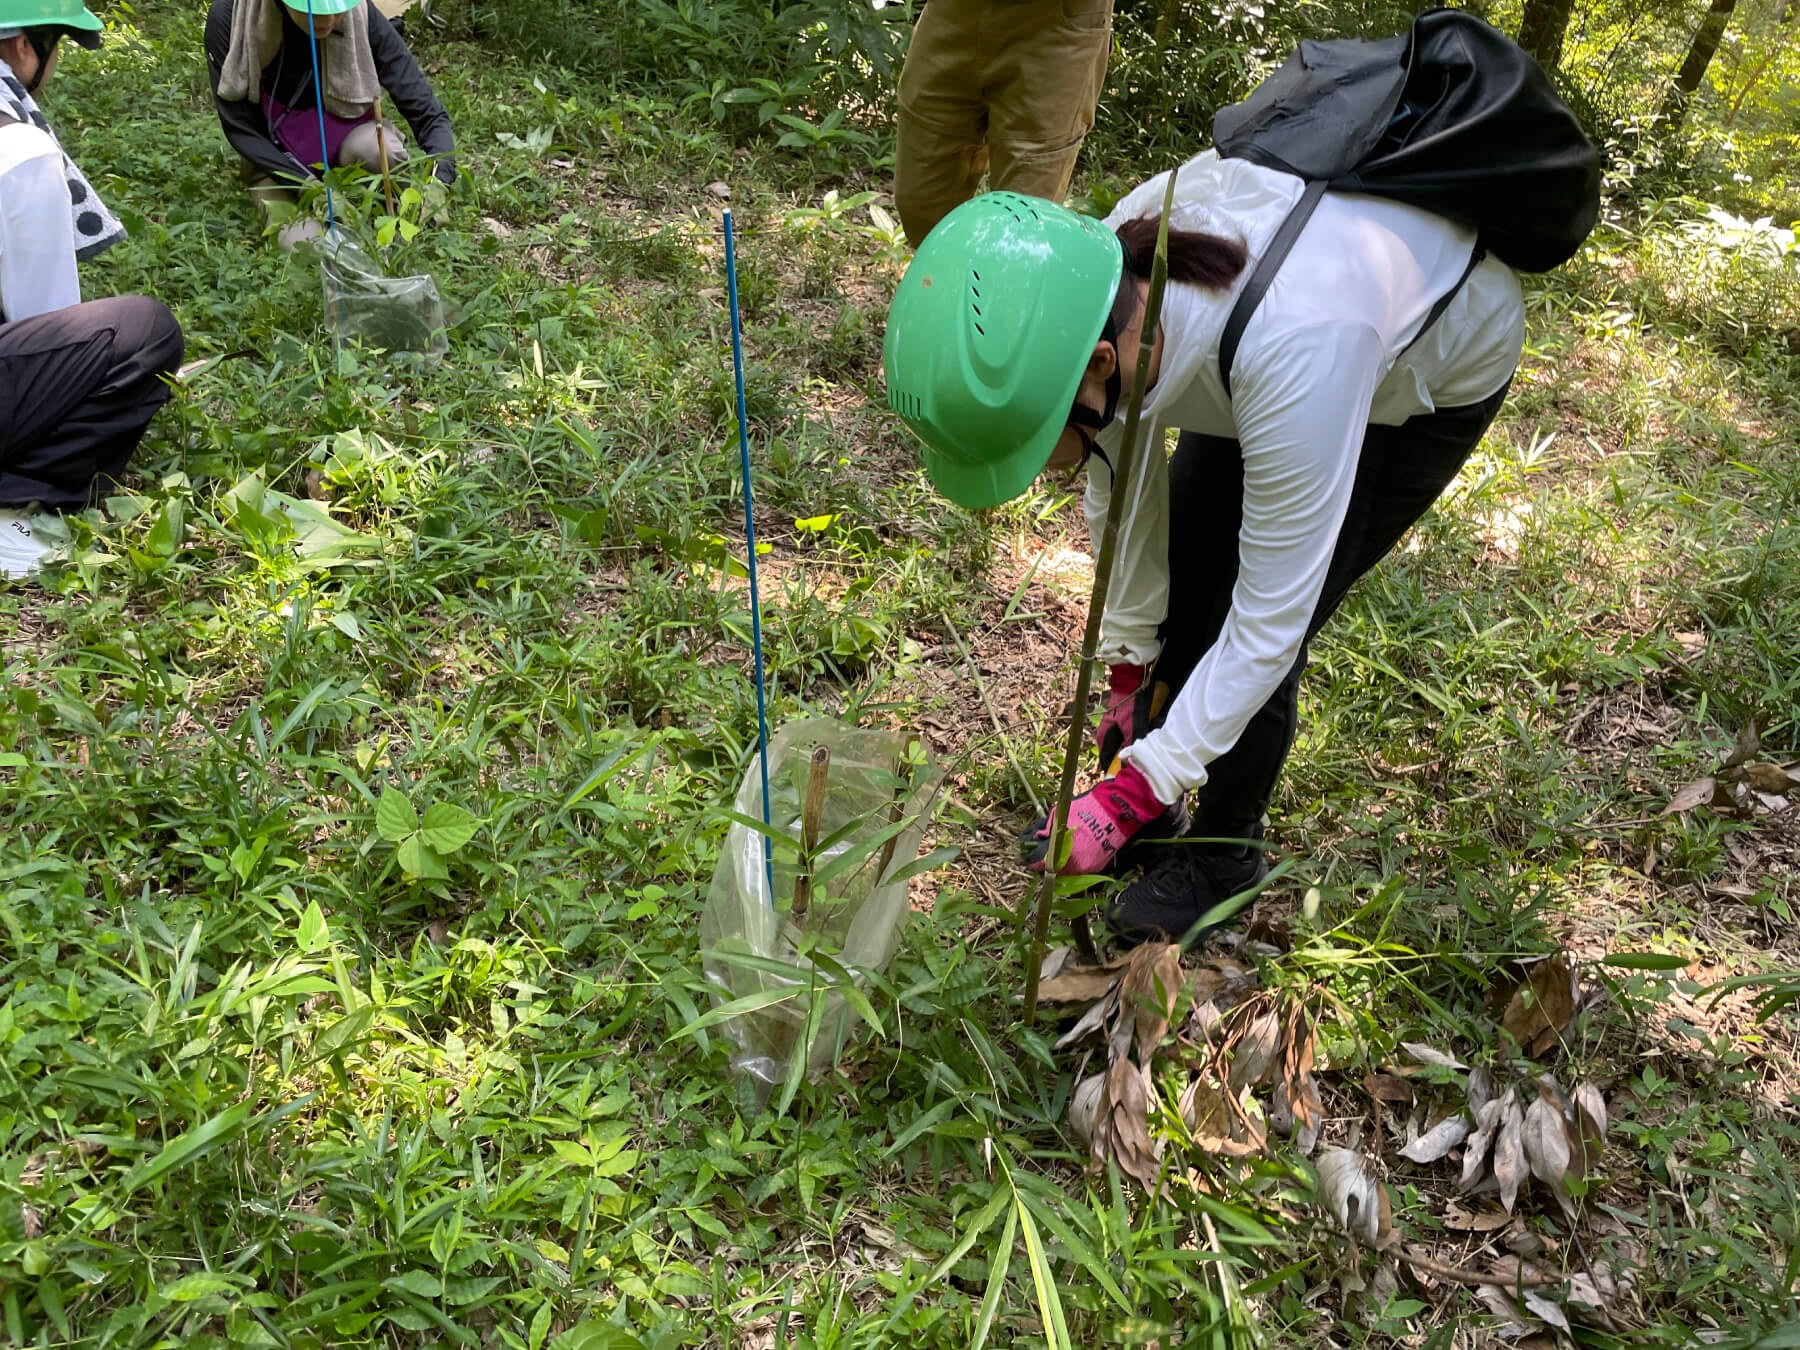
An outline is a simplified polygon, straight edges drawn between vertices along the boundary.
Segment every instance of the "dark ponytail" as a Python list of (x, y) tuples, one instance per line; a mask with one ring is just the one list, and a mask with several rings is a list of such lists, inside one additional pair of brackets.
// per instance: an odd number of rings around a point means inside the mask
[[(1171, 228), (1168, 238), (1168, 277), (1170, 281), (1197, 285), (1224, 291), (1238, 276), (1249, 261), (1247, 250), (1242, 243), (1206, 233)], [(1132, 270), (1137, 277), (1149, 278), (1159, 227), (1158, 218), (1145, 216), (1124, 222), (1114, 231), (1130, 252)]]

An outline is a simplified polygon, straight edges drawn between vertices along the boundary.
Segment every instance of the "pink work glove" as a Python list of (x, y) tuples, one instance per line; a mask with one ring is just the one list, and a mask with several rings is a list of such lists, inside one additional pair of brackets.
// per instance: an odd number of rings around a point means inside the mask
[(1103, 705), (1103, 714), (1096, 736), (1100, 770), (1106, 773), (1123, 749), (1136, 739), (1136, 702), (1147, 672), (1147, 667), (1126, 663), (1109, 666), (1109, 690)]
[[(1119, 850), (1137, 833), (1167, 811), (1137, 767), (1127, 763), (1116, 776), (1103, 780), (1072, 800), (1067, 826), (1073, 844), (1068, 862), (1059, 870), (1064, 875), (1085, 875), (1105, 872), (1110, 868)], [(1047, 823), (1028, 859), (1032, 871), (1040, 872), (1044, 869), (1050, 829)]]

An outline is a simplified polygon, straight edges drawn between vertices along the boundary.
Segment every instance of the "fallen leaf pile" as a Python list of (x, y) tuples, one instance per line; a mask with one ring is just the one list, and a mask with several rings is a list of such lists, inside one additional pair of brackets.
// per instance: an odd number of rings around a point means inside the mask
[(1683, 813), (1704, 806), (1724, 814), (1743, 817), (1786, 811), (1800, 801), (1800, 762), (1783, 765), (1755, 759), (1761, 748), (1760, 738), (1754, 723), (1748, 723), (1740, 733), (1735, 747), (1714, 773), (1690, 783), (1675, 793), (1661, 814), (1665, 816)]

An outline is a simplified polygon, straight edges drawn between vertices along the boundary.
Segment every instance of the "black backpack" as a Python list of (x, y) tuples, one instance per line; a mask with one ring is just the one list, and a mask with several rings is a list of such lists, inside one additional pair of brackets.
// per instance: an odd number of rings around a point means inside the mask
[(1415, 341), (1436, 321), (1488, 250), (1521, 271), (1548, 271), (1573, 256), (1599, 217), (1600, 155), (1535, 59), (1495, 28), (1463, 10), (1435, 9), (1419, 15), (1408, 34), (1380, 40), (1303, 41), (1283, 65), (1243, 101), (1220, 110), (1213, 122), (1214, 144), (1221, 158), (1242, 158), (1307, 179), (1307, 189), (1275, 233), (1229, 316), (1221, 341), (1219, 368), (1228, 397), (1232, 364), (1243, 330), (1325, 191), (1367, 193), (1413, 205), (1476, 228), (1479, 242), (1461, 280), (1436, 303)]

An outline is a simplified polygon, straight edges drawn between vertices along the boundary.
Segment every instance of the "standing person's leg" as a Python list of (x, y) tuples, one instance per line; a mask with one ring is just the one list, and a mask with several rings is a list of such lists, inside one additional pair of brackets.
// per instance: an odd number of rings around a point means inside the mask
[[(1368, 427), (1352, 495), (1319, 601), (1308, 626), (1308, 643), (1340, 605), (1354, 583), (1386, 555), (1450, 484), (1499, 411), (1506, 393), (1504, 389), (1480, 403), (1418, 416), (1397, 427)], [(1176, 693), (1222, 630), (1237, 572), (1237, 534), (1241, 523), (1242, 467), (1235, 442), (1218, 438), (1183, 435), (1171, 470), (1171, 600), (1163, 653), (1152, 678), (1169, 682)], [(1194, 794), (1193, 831), (1198, 838), (1259, 839), (1262, 819), (1296, 734), (1298, 683), (1307, 659), (1306, 649), (1230, 750), (1208, 766), (1208, 781)], [(1166, 874), (1148, 874), (1124, 893), (1108, 920), (1129, 933), (1191, 921), (1211, 905), (1258, 880), (1263, 868), (1259, 850), (1239, 845), (1197, 845), (1172, 853)]]
[(983, 93), (984, 50), (981, 45), (981, 15), (993, 7), (990, 0), (930, 0), (918, 20), (899, 81), (894, 199), (909, 242), (916, 248), (944, 214), (974, 195), (988, 166), (986, 106)]
[(1081, 146), (1092, 127), (1110, 53), (1112, 0), (1036, 0), (995, 7), (994, 27), (1004, 24), (989, 94), (990, 188), (1043, 197), (1060, 204), (1066, 196)]
[(58, 509), (78, 509), (89, 504), (121, 474), (156, 409), (170, 397), (168, 378), (178, 369), (183, 353), (183, 333), (171, 312), (159, 302), (141, 295), (97, 300), (14, 323), (0, 324), (0, 451), (0, 506), (35, 502)]

